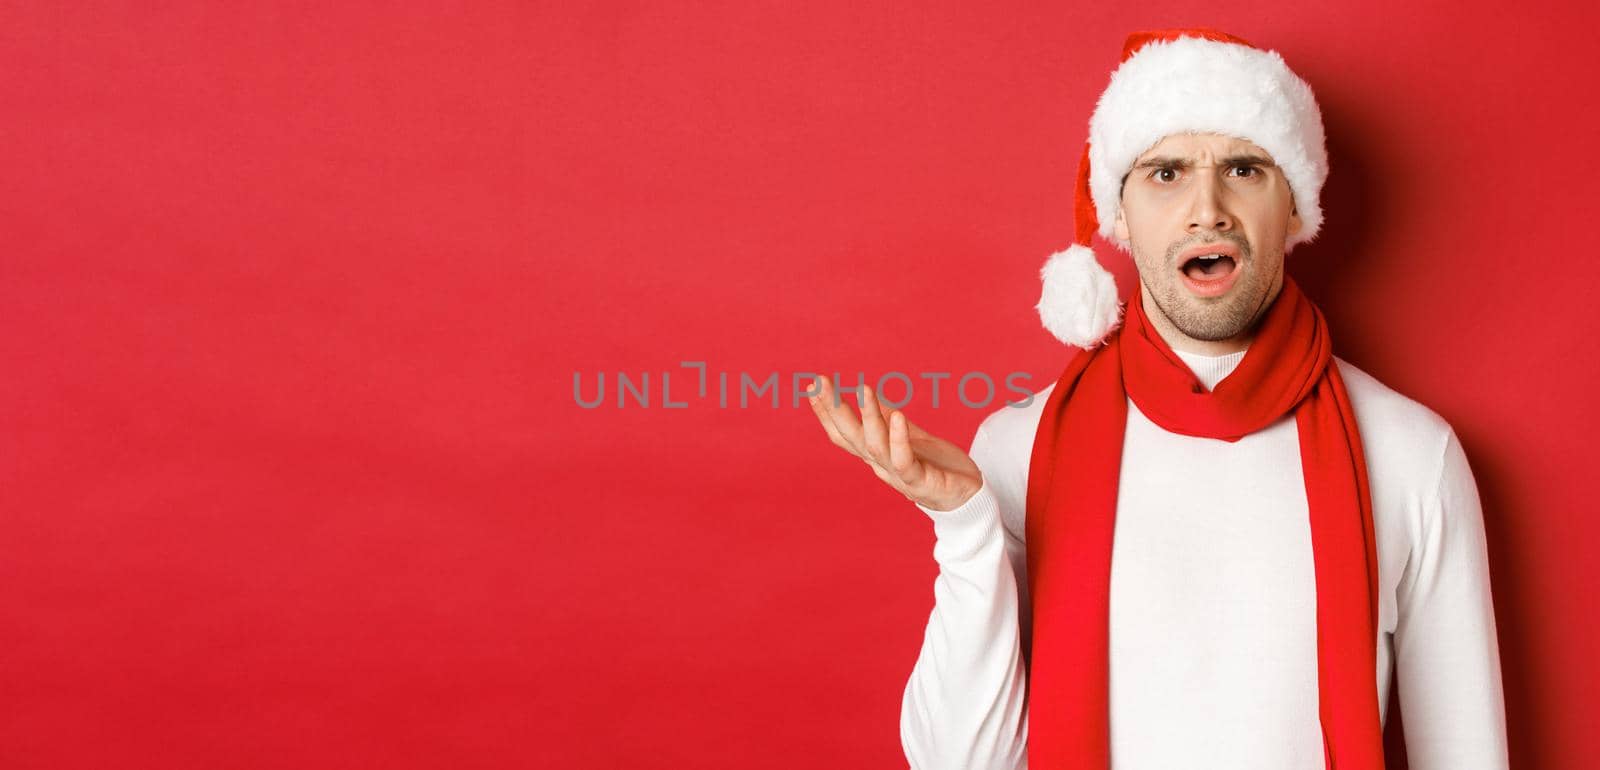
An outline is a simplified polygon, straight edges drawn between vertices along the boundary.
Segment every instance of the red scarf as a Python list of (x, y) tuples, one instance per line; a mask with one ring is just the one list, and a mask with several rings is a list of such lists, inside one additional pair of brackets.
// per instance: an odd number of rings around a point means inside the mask
[(1377, 561), (1368, 479), (1357, 427), (1346, 389), (1332, 358), (1330, 336), (1322, 313), (1286, 275), (1281, 292), (1264, 316), (1240, 364), (1215, 390), (1208, 392), (1152, 326), (1142, 307), (1141, 286), (1128, 303), (1124, 325), (1101, 346), (1083, 351), (1068, 364), (1045, 405), (1033, 447), (1027, 494), (1026, 537), (1033, 624), (1029, 651), (1029, 765), (1037, 770), (1109, 767), (1108, 686), (1109, 583), (1120, 468), (1129, 397), (1153, 423), (1170, 432), (1231, 442), (1269, 426), (1290, 411), (1295, 416), (1307, 495), (1316, 586), (1319, 705), (1326, 765), (1331, 770), (1379, 770), (1385, 766), (1376, 689)]

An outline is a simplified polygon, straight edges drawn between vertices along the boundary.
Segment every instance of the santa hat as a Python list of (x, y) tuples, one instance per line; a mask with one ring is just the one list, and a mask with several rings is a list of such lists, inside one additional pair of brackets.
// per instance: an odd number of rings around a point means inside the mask
[(1115, 237), (1114, 225), (1120, 205), (1122, 181), (1138, 157), (1168, 135), (1187, 132), (1213, 132), (1250, 140), (1268, 152), (1286, 176), (1303, 227), (1286, 242), (1286, 250), (1315, 237), (1323, 220), (1319, 197), (1328, 169), (1321, 114), (1309, 85), (1290, 70), (1278, 53), (1257, 48), (1234, 36), (1207, 28), (1138, 32), (1126, 39), (1121, 62), (1095, 107), (1077, 177), (1074, 245), (1049, 257), (1041, 272), (1044, 287), (1037, 308), (1045, 328), (1064, 343), (1086, 348), (1100, 344), (1120, 323), (1121, 307), (1113, 277), (1098, 262), (1090, 244), (1096, 231), (1126, 252), (1130, 244)]

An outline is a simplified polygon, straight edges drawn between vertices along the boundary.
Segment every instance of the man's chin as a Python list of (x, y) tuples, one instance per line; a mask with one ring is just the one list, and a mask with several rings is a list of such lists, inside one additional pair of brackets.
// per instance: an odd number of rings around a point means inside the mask
[(1220, 341), (1232, 339), (1243, 331), (1240, 318), (1241, 290), (1236, 285), (1223, 295), (1214, 297), (1197, 297), (1188, 292), (1185, 287), (1176, 287), (1177, 307), (1171, 308), (1173, 316), (1168, 319), (1180, 332), (1193, 339), (1208, 341)]

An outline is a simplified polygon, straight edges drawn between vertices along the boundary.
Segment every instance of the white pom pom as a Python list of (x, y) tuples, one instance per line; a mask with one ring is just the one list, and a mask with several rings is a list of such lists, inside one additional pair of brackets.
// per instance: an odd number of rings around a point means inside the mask
[(1076, 244), (1050, 256), (1041, 270), (1043, 285), (1041, 298), (1036, 307), (1044, 327), (1059, 340), (1067, 344), (1085, 348), (1096, 346), (1120, 323), (1121, 305), (1113, 276), (1099, 264), (1091, 248)]

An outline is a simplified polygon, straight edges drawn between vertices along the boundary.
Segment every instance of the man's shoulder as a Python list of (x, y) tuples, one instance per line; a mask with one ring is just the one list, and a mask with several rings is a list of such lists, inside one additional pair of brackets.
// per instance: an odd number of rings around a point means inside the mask
[(1056, 383), (1051, 383), (1041, 390), (1032, 394), (1027, 400), (1018, 399), (991, 412), (981, 421), (978, 431), (985, 435), (990, 443), (997, 447), (1031, 446), (1045, 405)]
[[(1433, 409), (1385, 384), (1372, 375), (1344, 359), (1334, 356), (1360, 423), (1369, 417), (1376, 427), (1381, 426), (1386, 430), (1395, 430), (1427, 435), (1438, 435), (1451, 429), (1449, 423)], [(1368, 413), (1364, 418), (1362, 412)]]
[(1397, 391), (1348, 361), (1334, 356), (1350, 398), (1369, 468), (1384, 468), (1412, 478), (1425, 479), (1436, 475), (1445, 445), (1454, 430), (1444, 417), (1420, 402)]

